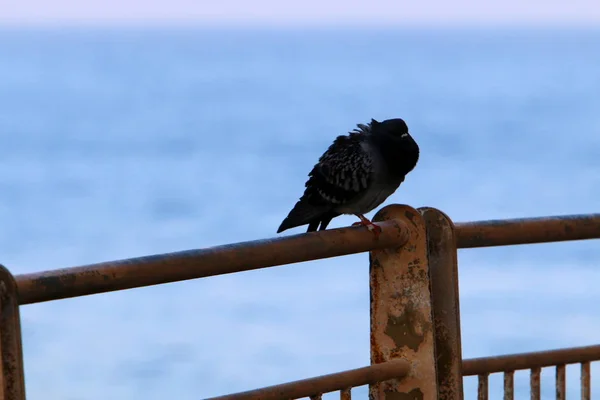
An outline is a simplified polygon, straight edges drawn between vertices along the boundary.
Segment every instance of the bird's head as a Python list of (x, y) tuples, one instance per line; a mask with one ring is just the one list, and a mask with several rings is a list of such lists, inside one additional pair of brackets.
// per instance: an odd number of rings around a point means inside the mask
[(419, 157), (419, 146), (410, 134), (408, 127), (403, 119), (398, 118), (385, 120), (381, 122), (372, 119), (370, 125), (373, 138), (378, 144), (383, 155), (391, 169), (398, 174), (406, 174), (415, 167)]
[(370, 126), (371, 124), (371, 129), (374, 135), (384, 135), (389, 137), (387, 138), (396, 141), (413, 141), (413, 140), (409, 132), (408, 127), (404, 120), (399, 118), (391, 119), (385, 120), (381, 122), (371, 119)]

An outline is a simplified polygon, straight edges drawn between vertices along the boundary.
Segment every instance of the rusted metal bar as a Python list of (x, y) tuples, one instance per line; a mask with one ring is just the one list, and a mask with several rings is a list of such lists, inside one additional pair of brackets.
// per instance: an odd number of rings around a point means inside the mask
[(487, 357), (463, 360), (463, 376), (477, 375), (485, 373), (493, 373), (514, 370), (532, 369), (538, 367), (542, 367), (553, 366), (563, 364), (570, 364), (600, 360), (600, 345), (589, 346), (569, 348), (554, 350), (507, 355), (492, 357)]
[(590, 362), (582, 362), (581, 365), (581, 400), (591, 400), (590, 368)]
[[(268, 267), (380, 249), (406, 242), (406, 229), (393, 222), (387, 222), (390, 226), (384, 228), (379, 240), (375, 240), (372, 233), (360, 227), (345, 228), (259, 241), (247, 242), (204, 249), (149, 256), (16, 276), (21, 304), (27, 304), (145, 286)], [(600, 238), (600, 214), (540, 218), (482, 221), (455, 224), (458, 248), (494, 246), (540, 242)]]
[(345, 388), (347, 389), (342, 389), (340, 392), (340, 400), (351, 400), (351, 389), (353, 388)]
[(463, 384), (461, 362), (462, 355), (461, 344), (457, 251), (453, 223), (447, 215), (435, 208), (419, 208), (426, 225), (427, 235), (429, 270), (431, 277), (431, 284), (437, 368), (438, 392), (438, 400), (463, 400)]
[(508, 371), (504, 373), (504, 400), (514, 400), (514, 371)]
[(556, 400), (566, 400), (566, 366), (563, 364), (556, 366)]
[(588, 215), (572, 215), (531, 218), (480, 221), (461, 223), (455, 223), (458, 247), (465, 248), (511, 245), (591, 239), (600, 239), (600, 214), (590, 214)]
[(489, 375), (487, 374), (482, 374), (478, 376), (478, 392), (477, 399), (480, 400), (488, 400), (489, 392), (488, 385), (488, 381)]
[(5, 400), (25, 400), (25, 390), (22, 343), (19, 308), (17, 290), (17, 286), (13, 276), (4, 266), (0, 265), (0, 342), (1, 372), (0, 399)]
[(307, 233), (273, 239), (253, 241), (201, 249), (128, 259), (124, 260), (16, 276), (20, 298), (20, 304), (27, 304), (172, 282), (257, 269), (274, 266), (363, 252), (381, 248), (402, 246), (408, 239), (407, 229), (402, 222), (387, 221), (380, 224), (382, 232), (378, 239), (368, 230), (363, 227), (352, 227)]
[(373, 384), (369, 387), (370, 398), (381, 400), (412, 398), (435, 399), (437, 395), (437, 385), (431, 298), (428, 265), (426, 227), (422, 215), (412, 207), (401, 205), (392, 205), (384, 208), (377, 213), (373, 220), (379, 221), (396, 219), (402, 221), (409, 229), (410, 242), (403, 246), (370, 252), (371, 329), (371, 363), (376, 364), (395, 359), (403, 358), (410, 362), (413, 367), (409, 376), (403, 379)]
[(531, 400), (540, 400), (541, 394), (540, 379), (541, 369), (540, 367), (536, 367), (531, 369), (530, 376), (530, 382)]
[(319, 393), (327, 393), (351, 387), (364, 385), (396, 378), (401, 378), (408, 375), (410, 370), (410, 366), (408, 362), (404, 360), (396, 360), (392, 361), (337, 373), (322, 376), (254, 390), (207, 399), (208, 400), (282, 400), (297, 399), (312, 396)]

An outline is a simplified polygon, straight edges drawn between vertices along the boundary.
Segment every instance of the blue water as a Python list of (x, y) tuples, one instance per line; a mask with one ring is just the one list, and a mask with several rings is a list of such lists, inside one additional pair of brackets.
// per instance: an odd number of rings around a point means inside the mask
[[(312, 31), (0, 30), (0, 259), (14, 274), (274, 236), (279, 223), (302, 192), (306, 174), (334, 137), (371, 118), (404, 117), (421, 148), (420, 164), (387, 203), (436, 206), (458, 220), (600, 212), (600, 32), (568, 31)], [(369, 363), (367, 257), (363, 255), (23, 307), (22, 313), (28, 399), (197, 399), (362, 366)], [(600, 320), (597, 310), (600, 251), (596, 242), (589, 242), (464, 251), (460, 253), (463, 351), (469, 357), (597, 343)], [(517, 376), (517, 392), (527, 397), (527, 375)], [(553, 397), (552, 370), (544, 379), (544, 396)], [(569, 388), (576, 396), (578, 372), (569, 370)], [(348, 225), (355, 219), (341, 216), (330, 227)], [(497, 395), (501, 389), (500, 376), (490, 384)], [(474, 380), (466, 381), (473, 399)], [(355, 397), (365, 398), (364, 388)]]

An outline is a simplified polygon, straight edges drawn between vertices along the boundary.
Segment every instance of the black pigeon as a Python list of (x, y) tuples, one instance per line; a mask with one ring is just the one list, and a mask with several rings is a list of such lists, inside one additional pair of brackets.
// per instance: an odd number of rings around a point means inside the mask
[(379, 206), (400, 186), (409, 172), (413, 170), (419, 160), (419, 146), (409, 133), (405, 121), (401, 119), (391, 119), (380, 122), (373, 119), (367, 125), (361, 124), (347, 135), (338, 136), (333, 143), (321, 157), (310, 173), (303, 196), (299, 200), (279, 227), (277, 233), (292, 228), (308, 224), (307, 232), (325, 229), (332, 219), (343, 214), (355, 214), (361, 221), (355, 224), (364, 225), (375, 232), (377, 237), (380, 232), (380, 228), (372, 224), (364, 215)]

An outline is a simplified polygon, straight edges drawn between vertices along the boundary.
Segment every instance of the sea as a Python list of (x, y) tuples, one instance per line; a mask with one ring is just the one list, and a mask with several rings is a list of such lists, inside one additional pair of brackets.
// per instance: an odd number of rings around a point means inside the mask
[[(404, 118), (421, 149), (420, 163), (386, 204), (439, 207), (457, 222), (477, 220), (600, 212), (600, 31), (577, 29), (403, 29), (63, 28), (1, 28), (0, 41), (0, 263), (17, 274), (272, 237), (303, 190), (308, 172), (334, 138), (371, 119)], [(33, 400), (206, 398), (369, 365), (369, 294), (367, 254), (361, 254), (249, 272), (24, 306), (21, 310), (27, 395)], [(461, 250), (459, 256), (463, 356), (467, 358), (595, 344), (600, 341), (600, 248), (597, 241)], [(579, 396), (579, 368), (576, 364), (567, 368), (568, 396)], [(542, 398), (554, 398), (554, 369), (542, 372)], [(528, 398), (528, 372), (515, 374), (516, 398)], [(490, 376), (491, 398), (502, 398), (502, 374)], [(465, 399), (476, 398), (476, 378), (465, 379)], [(356, 218), (346, 215), (331, 222), (331, 229), (351, 224)], [(598, 394), (600, 370), (593, 365), (592, 389)], [(354, 399), (368, 398), (364, 387), (353, 390)]]

